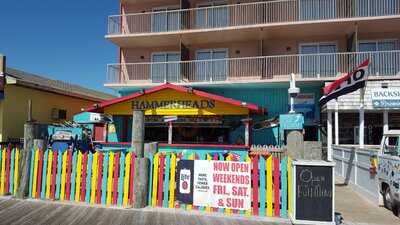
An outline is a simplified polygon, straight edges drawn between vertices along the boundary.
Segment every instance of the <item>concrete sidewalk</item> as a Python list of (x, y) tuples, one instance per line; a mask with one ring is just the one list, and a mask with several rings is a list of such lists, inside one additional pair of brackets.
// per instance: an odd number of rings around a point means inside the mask
[(342, 183), (336, 182), (336, 190), (335, 194), (336, 199), (335, 203), (336, 211), (337, 212), (341, 213), (344, 219), (344, 224), (349, 225), (365, 225), (369, 224), (384, 225), (400, 225), (400, 218), (396, 217), (392, 212), (383, 207), (380, 207), (370, 202), (355, 192), (348, 186), (347, 186)]
[(0, 225), (5, 224), (26, 225), (30, 224), (35, 225), (70, 225), (74, 224), (90, 225), (94, 224), (109, 225), (134, 225), (138, 224), (159, 225), (236, 225), (244, 224), (249, 225), (291, 225), (288, 219), (257, 217), (245, 217), (237, 215), (227, 215), (215, 213), (207, 213), (196, 211), (186, 211), (178, 209), (147, 208), (138, 210), (138, 209), (107, 208), (100, 206), (90, 206), (81, 204), (56, 202), (35, 200), (20, 200), (8, 198), (0, 198)]

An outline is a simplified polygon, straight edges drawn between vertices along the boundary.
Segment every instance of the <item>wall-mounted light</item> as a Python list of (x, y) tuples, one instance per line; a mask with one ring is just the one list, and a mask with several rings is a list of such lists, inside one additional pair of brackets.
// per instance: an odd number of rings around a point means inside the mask
[(140, 60), (141, 58), (143, 61), (144, 57), (145, 56), (140, 56)]
[(235, 52), (236, 54), (240, 54), (241, 53), (240, 50), (236, 50)]
[(388, 88), (389, 84), (388, 86), (388, 83), (381, 83), (381, 87), (384, 88)]
[(145, 92), (145, 90), (144, 89), (140, 89), (139, 92), (140, 94), (144, 94)]

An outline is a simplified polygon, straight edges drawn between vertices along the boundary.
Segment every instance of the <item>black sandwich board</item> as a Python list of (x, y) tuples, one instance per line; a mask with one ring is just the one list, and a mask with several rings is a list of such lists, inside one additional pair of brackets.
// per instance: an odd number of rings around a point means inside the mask
[(291, 214), (291, 219), (294, 224), (335, 224), (334, 221), (334, 163), (331, 162), (310, 160), (293, 160), (292, 164), (293, 194), (293, 210)]

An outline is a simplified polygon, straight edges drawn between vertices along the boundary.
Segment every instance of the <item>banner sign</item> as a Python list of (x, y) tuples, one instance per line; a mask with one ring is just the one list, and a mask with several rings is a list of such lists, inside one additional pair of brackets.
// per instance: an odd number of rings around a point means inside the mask
[(189, 178), (193, 180), (192, 198), (184, 198), (178, 197), (185, 193), (185, 188), (180, 180), (177, 182), (178, 192), (177, 199), (188, 204), (187, 199), (192, 199), (195, 206), (222, 208), (227, 208), (241, 210), (247, 210), (251, 208), (251, 168), (250, 163), (244, 162), (226, 161), (190, 160), (179, 160), (178, 165), (177, 174), (179, 178), (186, 177), (187, 171), (181, 171), (186, 169), (181, 164), (187, 164), (187, 161), (193, 162), (193, 176)]
[(313, 93), (301, 93), (295, 98), (294, 99), (294, 106), (293, 106), (296, 113), (302, 113), (306, 121), (310, 121), (311, 122), (314, 120), (315, 116), (315, 98)]
[(400, 88), (377, 88), (371, 90), (372, 104), (374, 108), (400, 108)]
[(179, 160), (177, 164), (177, 172), (176, 176), (177, 178), (176, 182), (177, 182), (176, 186), (177, 188), (176, 199), (181, 202), (187, 204), (193, 204), (193, 179), (194, 161), (192, 160)]

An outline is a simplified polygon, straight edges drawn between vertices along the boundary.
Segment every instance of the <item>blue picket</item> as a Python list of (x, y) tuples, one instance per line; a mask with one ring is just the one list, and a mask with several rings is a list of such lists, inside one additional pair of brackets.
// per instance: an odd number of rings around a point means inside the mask
[(118, 206), (122, 206), (123, 192), (124, 181), (125, 163), (125, 158), (127, 153), (121, 152), (120, 163), (119, 169), (120, 168), (119, 172), (118, 189), (118, 193), (117, 204)]
[(13, 147), (11, 154), (10, 170), (9, 183), (9, 189), (10, 193), (15, 194), (14, 191), (14, 167), (15, 153), (16, 149), (14, 148)]
[(33, 182), (34, 176), (33, 178), (34, 162), (34, 156), (35, 152), (33, 148), (31, 151), (30, 158), (30, 171), (29, 188), (29, 197), (33, 198), (32, 197), (32, 188)]
[(109, 153), (104, 153), (103, 168), (102, 186), (102, 193), (101, 200), (101, 204), (105, 205), (106, 203), (107, 184), (108, 172), (108, 171)]
[(61, 178), (62, 164), (62, 153), (63, 152), (59, 151), (57, 157), (57, 167), (56, 184), (56, 188), (55, 199), (60, 199)]
[(266, 185), (265, 180), (266, 182), (265, 175), (265, 166), (266, 166), (265, 162), (265, 158), (262, 156), (260, 156), (259, 165), (260, 183), (259, 196), (260, 198), (259, 203), (260, 201), (259, 214), (261, 216), (265, 216), (265, 211), (266, 195)]
[(40, 196), (41, 199), (45, 199), (46, 188), (47, 176), (47, 171), (48, 155), (49, 151), (47, 150), (45, 150), (44, 153), (43, 162), (42, 179), (42, 186)]
[(87, 170), (86, 183), (86, 187), (85, 202), (89, 204), (90, 202), (91, 185), (92, 169), (93, 157), (93, 153), (89, 152), (88, 157)]
[(169, 198), (168, 197), (169, 183), (170, 165), (170, 154), (166, 154), (165, 158), (166, 162), (165, 162), (166, 164), (164, 174), (164, 179), (163, 186), (164, 184), (163, 193), (164, 191), (163, 207), (168, 208), (168, 202)]
[(288, 158), (286, 156), (285, 158), (281, 160), (280, 168), (281, 170), (281, 205), (280, 216), (283, 218), (287, 218), (287, 199), (288, 189), (287, 184), (288, 186), (287, 179), (287, 162)]
[(75, 151), (73, 153), (72, 160), (72, 164), (71, 181), (71, 187), (70, 198), (71, 200), (75, 199), (75, 182), (76, 174), (77, 158), (77, 153), (79, 152)]
[(152, 197), (152, 188), (153, 172), (153, 154), (149, 153), (149, 154), (148, 158), (149, 157), (150, 162), (149, 165), (150, 163), (149, 179), (149, 183), (148, 200), (148, 204), (151, 205)]

